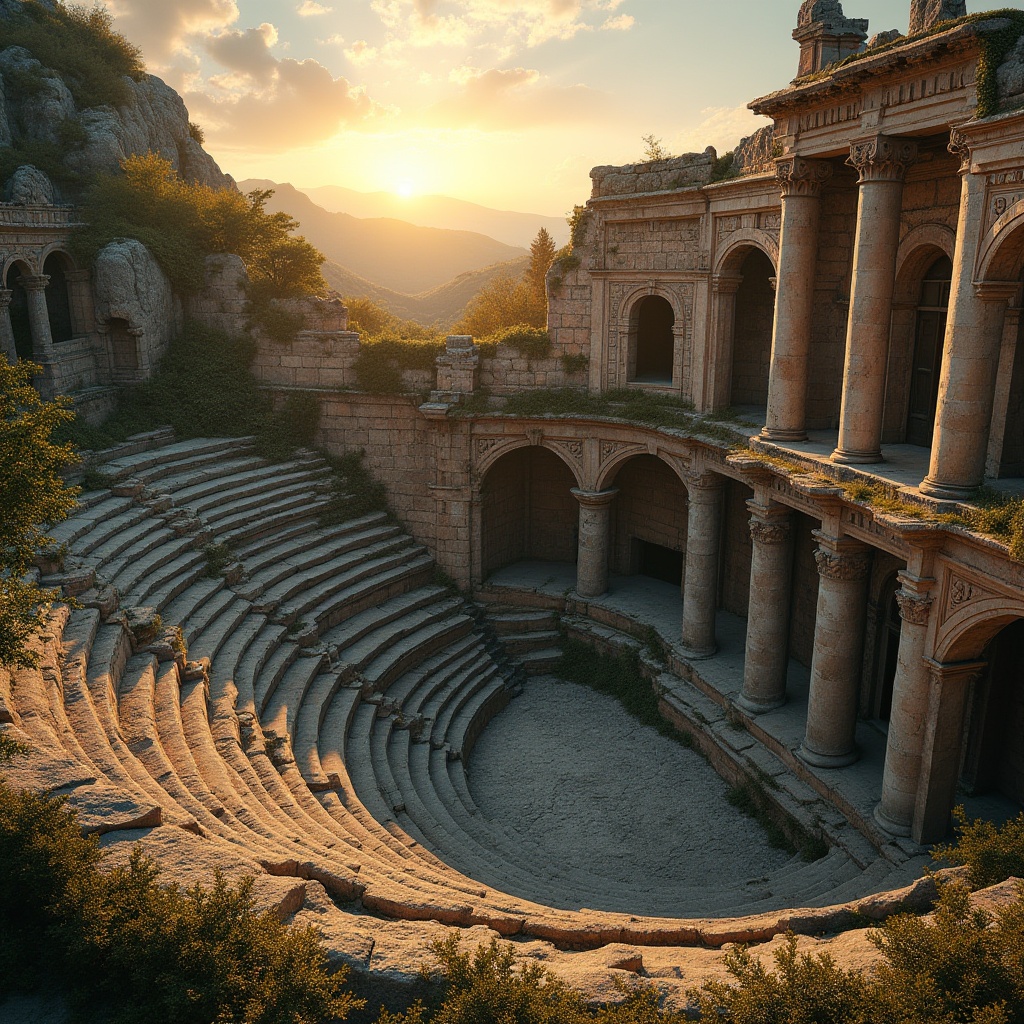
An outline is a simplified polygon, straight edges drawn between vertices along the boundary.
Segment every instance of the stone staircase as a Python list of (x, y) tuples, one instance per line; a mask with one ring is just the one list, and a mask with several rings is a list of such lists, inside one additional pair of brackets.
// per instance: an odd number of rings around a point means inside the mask
[[(740, 935), (768, 938), (804, 921), (784, 912), (743, 923), (690, 920), (696, 915), (749, 915), (784, 906), (816, 907), (866, 894), (895, 879), (891, 864), (864, 870), (839, 848), (812, 866), (793, 859), (757, 893), (741, 883), (711, 894), (699, 883), (677, 896), (679, 919), (569, 910), (599, 903), (609, 880), (559, 871), (530, 837), (483, 815), (473, 801), (464, 766), (483, 727), (514, 696), (525, 673), (514, 671), (496, 636), (528, 673), (546, 671), (558, 654), (556, 622), (549, 614), (499, 608), (486, 625), (458, 595), (435, 583), (431, 556), (381, 513), (326, 527), (318, 519), (329, 497), (324, 463), (307, 452), (274, 466), (257, 457), (248, 439), (211, 439), (176, 443), (160, 437), (102, 465), (109, 487), (83, 494), (76, 514), (54, 532), (69, 552), (62, 572), (50, 578), (76, 595), (82, 608), (58, 607), (40, 641), (40, 668), (0, 674), (0, 723), (32, 748), (9, 772), (20, 786), (66, 794), (84, 829), (102, 834), (111, 850), (139, 842), (177, 879), (193, 864), (249, 866), (259, 873), (268, 904), (322, 930), (336, 956), (371, 974), (377, 968), (348, 951), (375, 948), (381, 968), (414, 976), (440, 926), (474, 926), (576, 949), (595, 949), (613, 941), (649, 945), (722, 944)], [(806, 919), (816, 932), (854, 912), (848, 908)], [(929, 897), (920, 884), (907, 899)]]

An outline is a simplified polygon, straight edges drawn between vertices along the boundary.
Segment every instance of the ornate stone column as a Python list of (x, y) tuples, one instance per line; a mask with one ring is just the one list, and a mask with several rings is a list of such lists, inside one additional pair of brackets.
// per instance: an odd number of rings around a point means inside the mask
[(54, 349), (45, 292), (50, 279), (48, 275), (23, 276), (20, 280), (26, 291), (28, 310), (33, 346), (33, 356), (37, 362), (50, 363), (54, 358)]
[(608, 588), (608, 571), (610, 540), (610, 511), (612, 502), (618, 493), (618, 488), (594, 493), (573, 488), (572, 493), (580, 505), (577, 580), (576, 590), (580, 597), (593, 598), (604, 594)]
[(708, 471), (688, 478), (686, 483), (689, 501), (687, 539), (683, 593), (682, 645), (690, 658), (709, 658), (716, 652), (715, 625), (717, 606), (722, 510), (724, 479)]
[(806, 411), (807, 365), (810, 342), (818, 243), (821, 188), (832, 175), (829, 162), (789, 157), (777, 162), (777, 178), (782, 190), (782, 210), (777, 294), (774, 324), (767, 416), (763, 436), (772, 440), (802, 440), (806, 438)]
[(881, 443), (896, 264), (900, 236), (903, 184), (907, 167), (917, 158), (917, 144), (908, 140), (879, 135), (852, 145), (848, 163), (859, 171), (859, 198), (838, 447), (832, 456), (834, 462), (853, 464), (882, 462)]
[(858, 542), (830, 537), (817, 530), (815, 535), (819, 542), (816, 557), (820, 579), (813, 650), (806, 731), (800, 754), (810, 764), (828, 769), (852, 764), (857, 758), (855, 736), (866, 605), (866, 588), (870, 565), (870, 550)]
[(747, 505), (751, 512), (750, 529), (752, 540), (751, 570), (743, 685), (738, 703), (746, 710), (757, 715), (785, 704), (787, 682), (792, 569), (791, 512), (784, 506), (772, 504), (765, 507), (751, 500)]
[(715, 357), (712, 369), (714, 379), (708, 383), (712, 400), (709, 411), (717, 411), (728, 407), (731, 403), (730, 395), (734, 357), (736, 296), (743, 279), (739, 276), (717, 275), (712, 280), (714, 307), (714, 322), (715, 335), (713, 349)]
[(976, 286), (973, 280), (975, 239), (981, 237), (986, 211), (986, 183), (983, 175), (971, 173), (971, 152), (964, 136), (957, 129), (951, 133), (950, 151), (961, 157), (961, 196), (953, 274), (941, 373), (941, 382), (929, 471), (920, 489), (930, 496), (955, 500), (970, 497), (983, 482), (998, 366), (1003, 322), (1008, 302), (1019, 287), (1019, 282), (986, 282)]
[(0, 289), (0, 351), (11, 365), (17, 362), (16, 344), (10, 317), (10, 309), (13, 293), (11, 289)]
[(960, 761), (968, 697), (973, 686), (986, 668), (985, 663), (941, 664), (929, 659), (927, 663), (928, 673), (928, 707), (922, 747), (920, 778), (914, 812), (912, 837), (917, 843), (928, 844), (941, 840), (948, 833), (960, 767)]
[(896, 595), (902, 620), (897, 664), (880, 803), (875, 811), (875, 818), (886, 831), (896, 836), (911, 836), (920, 776), (922, 751), (929, 704), (929, 671), (924, 658), (927, 630), (933, 600), (930, 595), (935, 579), (916, 577), (902, 571), (899, 576), (902, 586)]

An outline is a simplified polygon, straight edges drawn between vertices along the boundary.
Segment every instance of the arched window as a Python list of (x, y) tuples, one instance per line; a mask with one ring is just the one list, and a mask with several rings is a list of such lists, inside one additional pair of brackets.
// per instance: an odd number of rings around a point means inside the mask
[(942, 256), (931, 266), (922, 282), (918, 305), (906, 437), (907, 443), (927, 447), (931, 445), (935, 419), (953, 265), (947, 256)]
[(768, 256), (758, 248), (748, 252), (740, 268), (741, 282), (736, 292), (732, 368), (729, 405), (763, 407), (767, 405), (769, 374), (775, 304), (775, 293), (773, 285), (775, 270)]
[(646, 296), (637, 303), (632, 312), (630, 330), (632, 372), (629, 379), (636, 382), (660, 384), (671, 384), (673, 380), (675, 314), (670, 303), (661, 296)]

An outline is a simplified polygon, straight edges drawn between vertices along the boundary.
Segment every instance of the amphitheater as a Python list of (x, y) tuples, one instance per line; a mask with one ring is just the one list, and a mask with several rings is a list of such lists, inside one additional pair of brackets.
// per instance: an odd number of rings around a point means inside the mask
[[(592, 195), (575, 222), (573, 244), (548, 274), (550, 353), (538, 356), (451, 336), (433, 371), (405, 370), (402, 393), (365, 393), (355, 371), (360, 342), (339, 302), (296, 303), (306, 328), (287, 344), (257, 336), (253, 370), (277, 402), (313, 395), (321, 409), (317, 446), (334, 456), (360, 452), (392, 509), (336, 522), (331, 468), (312, 450), (269, 464), (249, 438), (180, 439), (161, 429), (95, 454), (75, 513), (53, 532), (65, 555), (39, 570), (78, 603), (54, 608), (36, 669), (0, 670), (0, 724), (30, 748), (7, 772), (21, 787), (63, 795), (117, 863), (139, 843), (173, 880), (255, 875), (260, 905), (321, 930), (328, 953), (374, 996), (410, 992), (435, 938), (456, 927), (472, 942), (501, 935), (599, 1000), (616, 998), (615, 980), (642, 975), (679, 1007), (690, 987), (724, 974), (723, 949), (739, 941), (769, 953), (788, 931), (853, 965), (873, 962), (864, 925), (902, 909), (930, 910), (929, 846), (948, 835), (953, 807), (1000, 820), (1024, 804), (1024, 583), (1018, 549), (972, 525), (981, 486), (991, 501), (1024, 497), (1024, 38), (1013, 16), (969, 16), (959, 0), (914, 0), (909, 31), (875, 34), (834, 0), (807, 0), (797, 12), (798, 78), (750, 106), (774, 121), (723, 161), (713, 152), (592, 171)], [(201, 294), (179, 298), (140, 243), (117, 243), (86, 271), (68, 255), (76, 211), (52, 204), (23, 167), (21, 199), (0, 204), (0, 343), (42, 364), (41, 390), (70, 394), (83, 418), (101, 420), (122, 384), (146, 378), (184, 315), (236, 334), (248, 324), (245, 269), (235, 256), (210, 257)], [(568, 639), (608, 655), (630, 651), (684, 744), (637, 724), (607, 698), (551, 674)], [(754, 800), (793, 855), (725, 800), (729, 790)], [(209, 166), (182, 143), (180, 170)]]

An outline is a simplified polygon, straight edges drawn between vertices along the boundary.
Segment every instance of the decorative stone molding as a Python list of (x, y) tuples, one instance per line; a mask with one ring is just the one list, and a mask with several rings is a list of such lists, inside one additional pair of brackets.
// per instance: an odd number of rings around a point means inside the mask
[(572, 440), (564, 441), (560, 440), (550, 442), (552, 446), (561, 450), (573, 461), (578, 464), (582, 463), (584, 452), (584, 446), (582, 441), (576, 440)]
[(831, 164), (827, 161), (806, 159), (801, 157), (794, 156), (781, 159), (776, 164), (776, 179), (780, 186), (783, 197), (798, 196), (817, 198), (820, 194), (823, 186), (831, 177), (833, 172)]
[(870, 552), (834, 552), (819, 547), (815, 552), (815, 557), (819, 574), (823, 578), (844, 582), (861, 581), (867, 578), (870, 570)]
[(921, 626), (927, 625), (933, 601), (931, 597), (910, 593), (901, 589), (896, 594), (902, 620), (910, 624)]
[(619, 488), (613, 488), (603, 491), (590, 491), (574, 488), (570, 491), (582, 507), (597, 509), (604, 508), (612, 502), (619, 492)]
[(792, 531), (790, 522), (779, 518), (766, 521), (756, 518), (752, 518), (749, 523), (751, 537), (757, 543), (767, 545), (776, 545), (788, 542)]
[(711, 499), (724, 485), (724, 478), (718, 474), (711, 471), (686, 471), (683, 475), (685, 485), (692, 501), (696, 494)]
[(918, 144), (912, 140), (879, 134), (871, 138), (852, 143), (849, 157), (846, 163), (858, 170), (860, 183), (873, 182), (902, 181), (909, 166), (916, 160), (918, 153)]
[(19, 278), (20, 282), (27, 292), (44, 292), (50, 281), (50, 275), (38, 274), (40, 275), (26, 275)]
[(539, 428), (532, 428), (526, 431), (529, 442), (532, 446), (538, 446), (542, 443), (543, 437), (543, 431)]
[(950, 140), (946, 149), (961, 160), (959, 174), (969, 174), (972, 157), (971, 147), (966, 135), (958, 128), (952, 128), (950, 134)]

